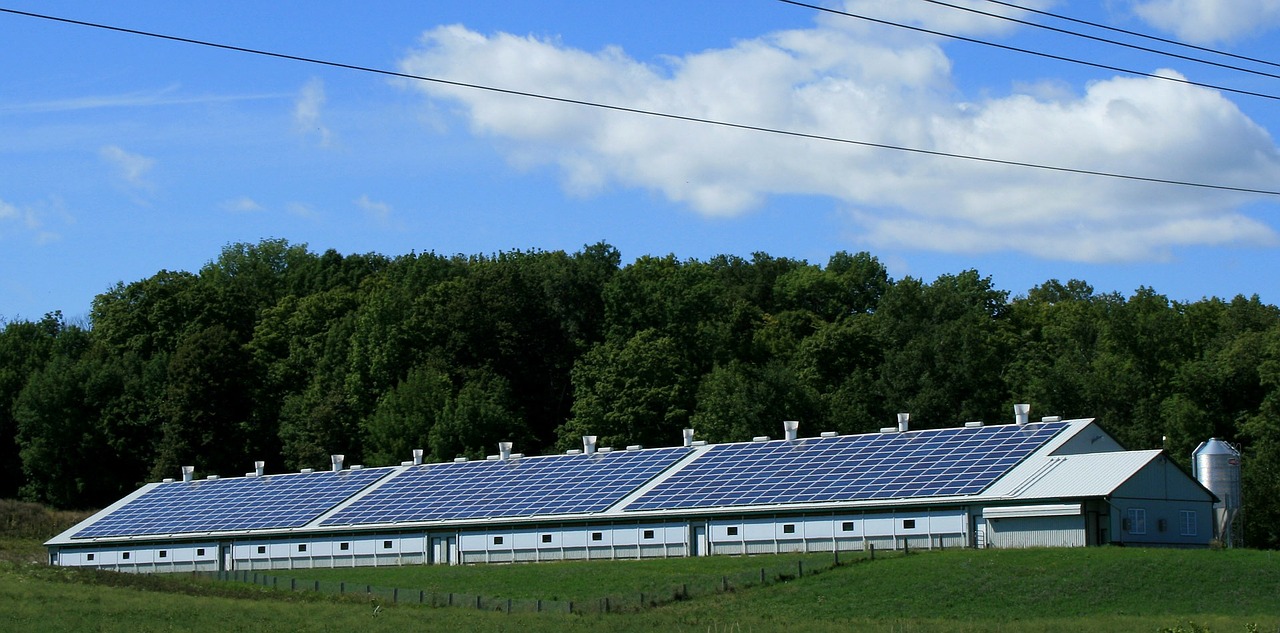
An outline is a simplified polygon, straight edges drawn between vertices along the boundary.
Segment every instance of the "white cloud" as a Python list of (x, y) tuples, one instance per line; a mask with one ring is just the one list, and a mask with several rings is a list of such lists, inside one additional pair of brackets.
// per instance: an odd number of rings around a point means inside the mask
[(117, 146), (111, 145), (100, 149), (99, 154), (103, 160), (116, 169), (117, 173), (130, 188), (146, 191), (154, 190), (154, 185), (146, 178), (155, 164), (155, 160), (145, 156), (128, 152)]
[(65, 225), (75, 224), (75, 219), (67, 211), (62, 200), (55, 196), (44, 202), (20, 206), (0, 199), (0, 240), (13, 236), (26, 236), (38, 246), (61, 240), (62, 234), (48, 226), (52, 220)]
[(304, 135), (314, 135), (318, 144), (322, 147), (327, 147), (331, 144), (332, 134), (329, 128), (322, 121), (322, 109), (326, 101), (326, 97), (323, 82), (318, 78), (312, 78), (302, 88), (295, 102), (294, 111), (294, 119), (296, 128)]
[(226, 211), (233, 213), (254, 213), (263, 211), (264, 207), (256, 201), (248, 197), (242, 197), (225, 201), (221, 206)]
[(1280, 26), (1280, 3), (1270, 0), (1141, 0), (1134, 3), (1133, 11), (1151, 25), (1194, 43), (1205, 44), (1227, 42)]
[[(1100, 171), (1258, 188), (1280, 180), (1280, 154), (1268, 133), (1217, 92), (1150, 78), (1100, 80), (1078, 95), (1053, 83), (1028, 84), (1008, 97), (972, 103), (954, 101), (950, 61), (934, 41), (879, 40), (867, 33), (829, 26), (826, 19), (816, 28), (780, 32), (652, 65), (635, 61), (614, 47), (590, 54), (549, 40), (503, 34), (485, 36), (455, 25), (426, 32), (419, 48), (400, 62), (405, 72), (633, 108), (886, 145)], [(567, 189), (584, 196), (611, 186), (648, 188), (707, 215), (734, 216), (763, 204), (770, 196), (792, 194), (826, 196), (842, 201), (867, 244), (962, 252), (1010, 250), (1079, 261), (1159, 260), (1181, 245), (1280, 244), (1274, 231), (1237, 211), (1249, 199), (1244, 195), (1002, 166), (663, 119), (421, 82), (412, 85), (434, 99), (456, 102), (475, 133), (498, 139), (512, 162), (520, 166), (557, 165)], [(901, 2), (872, 3), (884, 10)]]
[(314, 218), (316, 215), (314, 208), (310, 205), (306, 203), (293, 201), (295, 202), (290, 202), (285, 205), (285, 210), (289, 213), (296, 216), (304, 218)]
[(363, 195), (354, 201), (357, 206), (369, 216), (380, 224), (385, 224), (389, 222), (391, 218), (391, 209), (390, 205), (384, 202), (371, 200), (368, 195)]

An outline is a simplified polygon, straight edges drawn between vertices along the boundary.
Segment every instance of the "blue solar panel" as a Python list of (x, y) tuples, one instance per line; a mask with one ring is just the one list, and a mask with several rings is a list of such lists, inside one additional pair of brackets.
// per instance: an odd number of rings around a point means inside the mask
[(1063, 422), (1023, 425), (1013, 425), (736, 444), (715, 446), (627, 506), (628, 511), (920, 497), (977, 494), (1068, 425)]
[(353, 525), (405, 521), (445, 520), (592, 512), (604, 510), (686, 455), (692, 449), (672, 448), (519, 458), (510, 460), (493, 460), (421, 465), (407, 470), (324, 521), (322, 525)]
[(304, 473), (225, 479), (162, 483), (75, 534), (71, 538), (84, 538), (298, 527), (308, 523), (342, 501), (392, 472), (393, 468), (373, 468), (335, 472)]

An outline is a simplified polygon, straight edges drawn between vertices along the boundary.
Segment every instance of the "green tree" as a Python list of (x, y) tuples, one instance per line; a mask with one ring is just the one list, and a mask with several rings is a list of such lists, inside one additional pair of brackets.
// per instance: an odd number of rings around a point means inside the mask
[(412, 370), (406, 379), (380, 399), (374, 413), (365, 425), (364, 453), (368, 462), (375, 465), (393, 465), (410, 458), (414, 449), (426, 449), (431, 445), (430, 434), (433, 428), (444, 416), (453, 394), (453, 386), (447, 374), (434, 368), (423, 367)]

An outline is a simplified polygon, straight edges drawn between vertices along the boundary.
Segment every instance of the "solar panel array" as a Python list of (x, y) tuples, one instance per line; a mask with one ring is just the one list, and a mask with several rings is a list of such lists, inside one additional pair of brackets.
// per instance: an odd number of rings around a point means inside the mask
[(321, 525), (354, 525), (393, 522), (508, 517), (593, 512), (604, 510), (688, 454), (691, 448), (672, 448), (538, 457), (422, 465), (414, 467), (390, 480), (324, 521)]
[(366, 469), (222, 479), (162, 483), (76, 533), (71, 538), (85, 538), (299, 527), (308, 523), (347, 498), (392, 472), (393, 468)]
[(629, 511), (918, 497), (977, 494), (1068, 425), (1062, 422), (1021, 425), (1013, 425), (736, 444), (716, 446), (628, 505)]

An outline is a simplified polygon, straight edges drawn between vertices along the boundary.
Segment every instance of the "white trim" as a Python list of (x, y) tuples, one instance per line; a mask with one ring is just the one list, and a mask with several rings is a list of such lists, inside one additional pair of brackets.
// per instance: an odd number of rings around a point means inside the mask
[(1082, 504), (1051, 504), (1027, 506), (988, 507), (983, 510), (983, 517), (988, 519), (1032, 517), (1075, 516), (1082, 514)]

